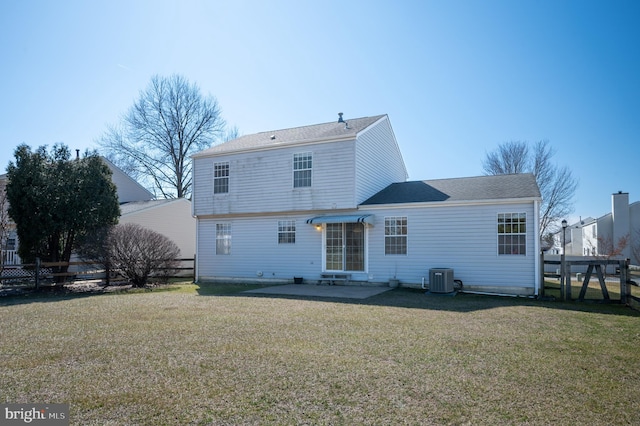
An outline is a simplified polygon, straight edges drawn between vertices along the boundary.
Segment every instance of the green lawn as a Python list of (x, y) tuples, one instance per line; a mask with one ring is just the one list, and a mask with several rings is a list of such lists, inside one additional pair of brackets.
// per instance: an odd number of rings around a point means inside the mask
[(316, 300), (242, 295), (245, 285), (201, 286), (182, 284), (168, 290), (86, 296), (66, 295), (10, 297), (0, 300), (0, 392), (2, 403), (69, 403), (73, 425), (340, 424), (480, 424), (589, 425), (636, 424), (640, 422), (640, 313), (622, 306), (466, 295), (451, 297), (426, 296), (419, 290), (397, 289), (363, 301)]

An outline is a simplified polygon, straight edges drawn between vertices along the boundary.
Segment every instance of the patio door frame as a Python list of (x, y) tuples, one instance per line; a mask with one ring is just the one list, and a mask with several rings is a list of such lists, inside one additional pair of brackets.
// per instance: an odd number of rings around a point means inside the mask
[[(368, 266), (368, 249), (367, 251), (368, 243), (367, 226), (361, 222), (342, 222), (338, 223), (327, 223), (323, 224), (322, 249), (323, 272), (345, 272), (366, 273)], [(336, 253), (340, 256), (341, 269), (329, 268), (327, 263), (332, 263), (328, 250), (333, 246), (340, 251)], [(329, 239), (333, 233), (339, 230), (340, 234), (339, 243), (331, 245)], [(353, 266), (354, 262), (361, 263), (361, 269), (348, 269), (348, 266)], [(360, 238), (354, 241), (353, 238), (359, 234)], [(361, 259), (355, 259), (353, 258), (360, 255)], [(362, 250), (358, 250), (360, 244)]]

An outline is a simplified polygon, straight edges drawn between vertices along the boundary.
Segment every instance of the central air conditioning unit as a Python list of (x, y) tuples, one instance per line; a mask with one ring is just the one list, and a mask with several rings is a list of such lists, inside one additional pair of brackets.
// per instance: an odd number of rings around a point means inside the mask
[(429, 291), (433, 293), (450, 293), (454, 292), (454, 273), (453, 269), (449, 268), (433, 268), (429, 270)]

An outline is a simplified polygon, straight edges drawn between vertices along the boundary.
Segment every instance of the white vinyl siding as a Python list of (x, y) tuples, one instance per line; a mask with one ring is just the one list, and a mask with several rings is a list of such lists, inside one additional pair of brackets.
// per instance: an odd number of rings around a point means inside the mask
[(398, 146), (393, 133), (389, 120), (385, 117), (375, 125), (367, 129), (358, 137), (355, 155), (355, 178), (356, 186), (355, 191), (356, 203), (361, 203), (392, 183), (404, 182), (407, 178), (407, 172)]
[[(373, 224), (365, 227), (365, 271), (351, 272), (352, 280), (386, 283), (393, 275), (403, 283), (420, 286), (423, 278), (428, 279), (429, 268), (454, 268), (455, 279), (462, 279), (466, 288), (503, 288), (518, 287), (533, 290), (536, 277), (535, 256), (497, 256), (496, 220), (498, 212), (513, 211), (526, 213), (527, 228), (526, 243), (527, 253), (535, 253), (534, 203), (516, 203), (512, 205), (469, 205), (432, 207), (392, 208), (383, 207), (358, 210), (356, 214), (373, 214)], [(198, 261), (200, 278), (217, 277), (256, 278), (258, 271), (265, 278), (292, 279), (295, 275), (311, 280), (318, 279), (325, 266), (323, 232), (312, 225), (305, 224), (307, 219), (318, 215), (317, 211), (286, 217), (235, 217), (230, 221), (233, 229), (233, 252), (228, 256), (215, 256), (215, 224), (220, 222), (212, 218), (199, 220)], [(407, 217), (411, 236), (407, 241), (407, 256), (385, 256), (385, 217)], [(274, 223), (280, 220), (296, 220), (296, 244), (278, 244), (278, 239), (274, 237)]]
[[(303, 146), (290, 146), (249, 152), (221, 153), (212, 157), (198, 157), (193, 160), (194, 174), (193, 204), (195, 215), (201, 217), (210, 215), (307, 211), (330, 209), (354, 209), (365, 200), (392, 183), (405, 181), (408, 175), (388, 119), (384, 117), (358, 135), (356, 139), (314, 143)], [(213, 194), (213, 163), (228, 162), (230, 171), (233, 175), (229, 182), (229, 194)], [(303, 161), (295, 155), (311, 154), (310, 161)], [(295, 174), (300, 174), (300, 179), (296, 181)]]
[(315, 226), (305, 224), (310, 215), (305, 214), (286, 218), (296, 222), (296, 244), (279, 244), (275, 234), (274, 226), (280, 218), (274, 217), (235, 217), (230, 222), (233, 234), (232, 252), (226, 256), (215, 256), (216, 224), (221, 222), (211, 219), (199, 219), (198, 260), (198, 275), (205, 280), (209, 277), (258, 278), (260, 272), (263, 278), (291, 279), (295, 276), (300, 276), (306, 279), (318, 279), (322, 269), (322, 232), (317, 230)]
[[(353, 141), (316, 144), (313, 148), (312, 169), (312, 187), (293, 188), (292, 181), (294, 154), (301, 152), (299, 147), (285, 148), (260, 152), (241, 153), (213, 158), (194, 158), (194, 191), (193, 198), (194, 214), (200, 217), (211, 215), (255, 213), (266, 214), (276, 212), (307, 211), (330, 209), (351, 209), (356, 208), (354, 193), (354, 154)], [(228, 162), (233, 175), (229, 182), (229, 194), (213, 195), (213, 166), (214, 162)]]
[[(454, 268), (455, 279), (460, 279), (464, 282), (465, 288), (474, 286), (498, 288), (503, 287), (528, 287), (533, 292), (536, 277), (535, 256), (497, 256), (496, 218), (499, 212), (514, 211), (526, 213), (526, 253), (535, 253), (534, 203), (516, 203), (511, 208), (499, 205), (471, 205), (403, 208), (378, 208), (365, 211), (376, 216), (375, 225), (368, 229), (369, 262), (368, 273), (372, 281), (383, 281), (395, 275), (401, 282), (412, 283), (421, 283), (423, 278), (428, 281), (429, 268)], [(406, 256), (389, 256), (385, 254), (385, 234), (382, 217), (406, 216), (410, 229)], [(365, 213), (364, 209), (358, 212)]]

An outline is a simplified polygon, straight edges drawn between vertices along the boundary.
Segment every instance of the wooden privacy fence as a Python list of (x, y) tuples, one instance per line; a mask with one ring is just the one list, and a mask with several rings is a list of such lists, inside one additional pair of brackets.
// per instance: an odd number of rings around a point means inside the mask
[[(63, 262), (42, 262), (37, 258), (35, 263), (31, 264), (3, 265), (0, 269), (0, 284), (8, 282), (17, 282), (21, 283), (28, 282), (33, 282), (36, 288), (44, 281), (63, 277), (65, 282), (70, 281), (81, 281), (106, 278), (106, 272), (104, 267), (96, 263), (79, 261)], [(189, 259), (173, 259), (180, 265), (174, 268), (169, 268), (173, 272), (172, 277), (187, 277), (194, 278), (195, 268), (195, 258)], [(68, 272), (57, 272), (55, 271), (66, 267)], [(111, 273), (118, 273), (117, 268), (111, 271)]]
[[(620, 302), (624, 304), (629, 304), (632, 302), (640, 302), (640, 298), (632, 295), (631, 286), (635, 284), (630, 278), (629, 265), (629, 260), (613, 260), (609, 259), (587, 260), (564, 260), (564, 269), (562, 268), (563, 260), (543, 260), (542, 265), (543, 269), (543, 277), (550, 277), (559, 278), (560, 282), (560, 296), (562, 300), (572, 300), (572, 291), (571, 286), (572, 268), (577, 267), (582, 271), (586, 268), (586, 272), (584, 272), (584, 278), (582, 278), (582, 272), (576, 273), (576, 279), (582, 283), (578, 299), (580, 301), (584, 301), (591, 278), (595, 276), (597, 278), (604, 301), (611, 301), (606, 284), (607, 280), (605, 278), (607, 265), (614, 265), (620, 288)], [(544, 265), (556, 265), (561, 273), (549, 273), (545, 272)]]

